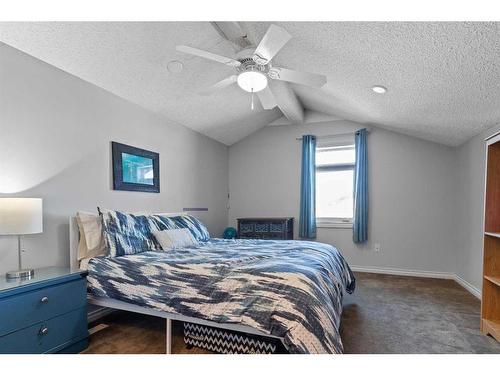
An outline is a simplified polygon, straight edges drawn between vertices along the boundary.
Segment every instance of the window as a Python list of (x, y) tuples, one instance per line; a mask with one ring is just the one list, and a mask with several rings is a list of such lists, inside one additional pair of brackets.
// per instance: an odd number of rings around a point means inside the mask
[(316, 151), (316, 217), (318, 226), (351, 226), (353, 215), (353, 195), (355, 155), (354, 140), (344, 140), (343, 141), (337, 140), (335, 143), (323, 144), (318, 145)]

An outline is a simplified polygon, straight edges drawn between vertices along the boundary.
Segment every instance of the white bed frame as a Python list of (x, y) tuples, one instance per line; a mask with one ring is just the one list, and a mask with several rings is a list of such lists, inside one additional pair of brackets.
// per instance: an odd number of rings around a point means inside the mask
[[(171, 354), (172, 344), (172, 320), (198, 324), (245, 333), (282, 340), (282, 338), (264, 333), (252, 327), (246, 325), (240, 324), (218, 323), (207, 320), (171, 313), (165, 312), (158, 310), (120, 301), (115, 299), (99, 297), (88, 294), (87, 299), (90, 304), (108, 308), (133, 312), (163, 318), (166, 320), (166, 354)], [(72, 216), (69, 221), (70, 235), (70, 266), (73, 268), (79, 268), (78, 254), (79, 230), (76, 221), (76, 217)]]

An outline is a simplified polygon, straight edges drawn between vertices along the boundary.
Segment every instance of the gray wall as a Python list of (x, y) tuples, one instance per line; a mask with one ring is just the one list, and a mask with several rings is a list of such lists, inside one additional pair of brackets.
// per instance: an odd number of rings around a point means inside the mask
[[(209, 211), (198, 216), (206, 222), (211, 233), (220, 234), (227, 222), (228, 151), (226, 146), (172, 122), (160, 118), (131, 103), (10, 47), (0, 43), (0, 192), (0, 196), (13, 196), (40, 197), (44, 199), (44, 234), (25, 236), (24, 242), (27, 252), (24, 257), (26, 265), (34, 267), (69, 264), (68, 218), (78, 210), (96, 211), (96, 206), (133, 211), (176, 212), (185, 207), (208, 207)], [(161, 168), (161, 194), (112, 191), (111, 186), (110, 141), (116, 141), (159, 152)], [(0, 274), (17, 266), (16, 239), (11, 237), (0, 237)]]
[(457, 231), (457, 274), (466, 281), (481, 290), (482, 282), (483, 246), (485, 167), (486, 145), (484, 140), (488, 136), (500, 131), (500, 125), (493, 128), (478, 135), (457, 148), (457, 186), (458, 190), (457, 197), (457, 216), (458, 220)]
[[(435, 272), (455, 272), (456, 265), (455, 214), (455, 149), (376, 128), (368, 135), (370, 208), (369, 227), (369, 242), (364, 245), (355, 245), (352, 240), (352, 229), (318, 228), (318, 240), (337, 246), (353, 266), (389, 268)], [(331, 123), (295, 126), (266, 127), (229, 148), (229, 180), (230, 200), (229, 223), (235, 226), (237, 217), (254, 216), (292, 216), (296, 218), (295, 235), (298, 231), (301, 143), (295, 138), (304, 134), (327, 135), (360, 129), (361, 125), (345, 121)], [(381, 252), (373, 252), (374, 243), (381, 243)]]

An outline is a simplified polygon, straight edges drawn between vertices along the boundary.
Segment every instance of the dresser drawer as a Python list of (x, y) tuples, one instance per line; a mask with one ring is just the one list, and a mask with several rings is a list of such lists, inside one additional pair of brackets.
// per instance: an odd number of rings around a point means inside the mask
[(262, 239), (284, 240), (293, 239), (293, 217), (286, 217), (282, 218), (237, 218), (238, 226), (238, 238), (243, 239), (257, 238)]
[(77, 280), (40, 289), (5, 298), (0, 300), (0, 338), (5, 335), (10, 333), (32, 325), (38, 322), (47, 320), (79, 308), (86, 308), (86, 278)]
[(286, 232), (287, 228), (286, 222), (271, 222), (269, 223), (270, 227), (269, 231), (273, 233), (279, 233)]
[(269, 223), (262, 223), (259, 222), (255, 223), (255, 232), (258, 233), (265, 233), (269, 232)]
[(63, 349), (68, 346), (86, 339), (88, 335), (87, 324), (87, 312), (86, 308), (81, 308), (60, 316), (37, 323), (29, 327), (4, 336), (0, 338), (0, 354), (32, 354), (56, 352)]
[(254, 223), (240, 223), (239, 226), (239, 232), (242, 233), (250, 233), (254, 232)]
[(285, 240), (286, 238), (286, 234), (284, 233), (269, 233), (264, 236), (264, 239), (273, 240)]
[(246, 233), (239, 236), (240, 239), (262, 239), (263, 237), (263, 235), (262, 234), (251, 232), (253, 233)]

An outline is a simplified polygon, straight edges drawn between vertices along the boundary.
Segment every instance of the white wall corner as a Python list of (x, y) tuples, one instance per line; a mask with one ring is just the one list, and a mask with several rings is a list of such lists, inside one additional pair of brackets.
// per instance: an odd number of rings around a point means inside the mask
[(465, 280), (461, 277), (457, 275), (455, 275), (454, 280), (464, 288), (467, 290), (477, 298), (480, 299), (482, 298), (482, 294), (481, 290)]

